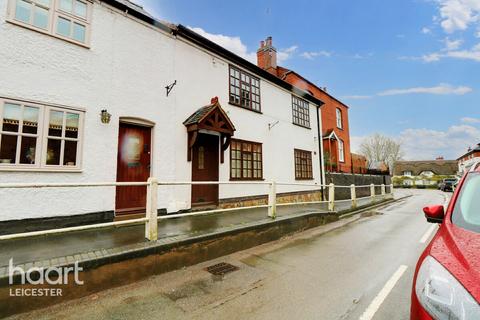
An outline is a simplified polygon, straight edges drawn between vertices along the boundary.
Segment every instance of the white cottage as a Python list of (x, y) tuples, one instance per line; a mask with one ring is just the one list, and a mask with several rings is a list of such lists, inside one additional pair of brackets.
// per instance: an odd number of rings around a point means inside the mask
[[(251, 181), (272, 180), (288, 182), (308, 181), (319, 184), (323, 182), (320, 111), (321, 101), (281, 80), (275, 76), (180, 25), (176, 26), (159, 23), (141, 8), (125, 0), (0, 0), (0, 164), (0, 183), (144, 181), (152, 175), (163, 181)], [(135, 216), (145, 209), (145, 187), (101, 188), (0, 189), (0, 233), (105, 221)], [(211, 186), (159, 187), (159, 210), (174, 212), (194, 207), (231, 206), (237, 203), (264, 201), (266, 186)], [(278, 190), (285, 197), (319, 197), (310, 187), (284, 186)]]

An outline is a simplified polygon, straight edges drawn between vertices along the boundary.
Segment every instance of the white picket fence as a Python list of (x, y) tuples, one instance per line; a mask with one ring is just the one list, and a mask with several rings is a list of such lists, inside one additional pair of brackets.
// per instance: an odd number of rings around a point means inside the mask
[[(378, 195), (384, 197), (387, 195), (386, 190), (386, 185), (361, 185), (339, 186), (332, 183), (327, 185), (300, 183), (293, 183), (269, 181), (206, 181), (184, 182), (158, 181), (156, 178), (152, 177), (145, 182), (106, 182), (84, 183), (0, 183), (0, 189), (11, 189), (20, 188), (24, 189), (33, 188), (74, 188), (97, 187), (140, 186), (147, 186), (146, 216), (141, 218), (104, 223), (86, 225), (64, 228), (45, 230), (22, 233), (12, 234), (0, 236), (0, 241), (53, 234), (66, 233), (75, 231), (99, 229), (109, 227), (131, 225), (140, 223), (145, 224), (145, 238), (152, 242), (158, 240), (158, 221), (164, 219), (169, 219), (217, 213), (223, 213), (242, 210), (258, 208), (268, 208), (267, 216), (273, 219), (276, 219), (277, 209), (278, 206), (284, 206), (327, 203), (328, 211), (335, 211), (335, 204), (347, 201), (351, 202), (350, 208), (355, 209), (358, 205), (358, 200), (369, 198), (371, 203), (375, 203), (375, 188), (379, 186), (382, 192)], [(226, 209), (219, 209), (158, 216), (158, 190), (159, 186), (181, 186), (204, 185), (263, 185), (268, 186), (269, 190), (268, 195), (268, 204), (264, 205), (238, 207)], [(327, 191), (327, 200), (303, 202), (277, 203), (277, 186), (292, 186), (316, 188), (318, 190)], [(341, 188), (350, 188), (350, 199), (335, 201), (335, 190)], [(357, 198), (357, 188), (371, 188), (369, 197)], [(389, 185), (389, 191), (388, 195), (393, 195), (393, 185)]]

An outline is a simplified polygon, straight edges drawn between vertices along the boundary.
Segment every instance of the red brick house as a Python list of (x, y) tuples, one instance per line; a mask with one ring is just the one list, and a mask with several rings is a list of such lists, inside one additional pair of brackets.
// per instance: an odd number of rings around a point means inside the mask
[(353, 172), (352, 167), (354, 167), (350, 150), (350, 142), (348, 112), (348, 106), (326, 92), (326, 88), (321, 88), (294, 71), (277, 65), (277, 53), (272, 44), (272, 38), (268, 37), (265, 41), (261, 41), (260, 46), (257, 52), (257, 65), (263, 69), (275, 75), (285, 81), (299, 88), (308, 92), (312, 95), (325, 103), (321, 108), (322, 131), (325, 166), (326, 171), (335, 172), (345, 172), (349, 173)]

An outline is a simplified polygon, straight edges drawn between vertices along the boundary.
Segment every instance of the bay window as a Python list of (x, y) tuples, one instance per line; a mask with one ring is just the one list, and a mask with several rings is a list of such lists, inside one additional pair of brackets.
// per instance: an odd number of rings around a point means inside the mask
[(83, 111), (76, 110), (14, 100), (0, 99), (0, 170), (6, 170), (10, 169), (17, 170), (31, 170), (45, 169), (76, 170), (80, 169), (81, 132), (83, 121)]
[(9, 0), (9, 10), (8, 21), (16, 24), (61, 38), (71, 42), (83, 45), (88, 45), (92, 3), (91, 0)]

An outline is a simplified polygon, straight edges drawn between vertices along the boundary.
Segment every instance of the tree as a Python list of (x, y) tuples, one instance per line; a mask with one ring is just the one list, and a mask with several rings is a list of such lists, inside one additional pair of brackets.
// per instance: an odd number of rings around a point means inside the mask
[(376, 162), (383, 162), (392, 170), (395, 162), (402, 159), (403, 155), (403, 152), (401, 147), (401, 143), (394, 140), (393, 139), (378, 133), (364, 139), (360, 146), (360, 153), (364, 155), (367, 159), (369, 163)]

